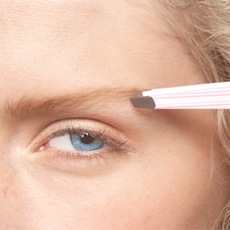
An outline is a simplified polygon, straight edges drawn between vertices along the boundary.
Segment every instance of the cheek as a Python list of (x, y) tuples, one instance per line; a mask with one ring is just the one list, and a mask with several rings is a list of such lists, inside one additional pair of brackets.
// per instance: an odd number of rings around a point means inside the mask
[(12, 151), (11, 141), (16, 139), (13, 134), (17, 133), (15, 128), (12, 133), (5, 129), (4, 125), (1, 125), (0, 134), (0, 205), (0, 229), (24, 229), (27, 225), (27, 220), (28, 212), (31, 208), (31, 203), (28, 199), (27, 193), (24, 188), (23, 185), (24, 182), (21, 177), (21, 170), (18, 170), (16, 166), (20, 162), (14, 157), (17, 155), (17, 151)]
[[(180, 160), (171, 157), (169, 160), (164, 159), (160, 160), (156, 158), (154, 160), (158, 162), (160, 166), (157, 167), (155, 161), (146, 161), (135, 163), (127, 170), (129, 172), (118, 176), (120, 179), (115, 181), (110, 195), (106, 198), (106, 202), (99, 203), (91, 210), (90, 215), (97, 223), (96, 227), (101, 223), (111, 227), (108, 229), (186, 229), (194, 226), (199, 227), (208, 222), (209, 218), (213, 217), (216, 212), (215, 208), (216, 201), (213, 201), (210, 191), (215, 188), (213, 184), (208, 185), (210, 177), (208, 167), (200, 165), (200, 161), (195, 161), (190, 165), (185, 163), (184, 159)], [(213, 206), (215, 207), (212, 213), (209, 215), (207, 210)], [(109, 190), (107, 186), (101, 192)]]
[[(198, 167), (194, 169), (194, 164), (200, 162), (193, 162), (191, 166), (185, 164), (185, 158), (180, 161), (176, 158), (162, 159), (156, 158), (135, 159), (128, 165), (108, 177), (92, 178), (85, 179), (64, 177), (61, 175), (53, 175), (45, 174), (50, 178), (48, 183), (44, 183), (43, 175), (40, 173), (41, 178), (30, 182), (36, 186), (31, 186), (30, 191), (30, 197), (37, 197), (33, 201), (33, 211), (29, 213), (31, 219), (37, 220), (36, 225), (45, 228), (49, 222), (56, 229), (68, 227), (70, 229), (79, 229), (83, 230), (92, 229), (99, 230), (112, 229), (141, 229), (186, 229), (193, 223), (198, 223), (197, 216), (199, 218), (203, 216), (210, 200), (210, 196), (206, 187), (209, 176), (208, 172), (203, 172), (202, 166)], [(156, 160), (159, 165), (157, 167)]]
[(22, 211), (21, 210), (22, 206), (20, 205), (20, 201), (22, 197), (22, 195), (20, 191), (19, 190), (20, 187), (17, 182), (17, 176), (15, 171), (12, 167), (7, 156), (9, 155), (8, 152), (2, 151), (0, 153), (0, 187), (0, 228), (3, 229), (14, 229), (13, 227), (16, 223), (16, 226), (23, 226), (23, 222), (22, 220), (23, 218), (22, 213), (18, 213)]
[[(11, 168), (6, 166), (7, 165), (2, 164), (0, 168), (1, 182), (1, 198), (3, 201), (7, 199), (13, 195), (14, 193), (15, 195), (15, 188), (14, 190), (15, 184), (15, 177), (14, 173), (13, 173)], [(0, 161), (1, 162), (3, 162), (1, 158)], [(3, 153), (4, 155), (6, 154), (4, 153)], [(3, 156), (0, 157), (3, 158)]]
[(156, 170), (146, 165), (142, 167), (138, 164), (132, 165), (135, 170), (129, 169), (128, 174), (116, 175), (119, 179), (114, 179), (111, 184), (111, 178), (103, 183), (107, 185), (98, 185), (101, 190), (94, 189), (94, 193), (87, 197), (88, 205), (81, 209), (84, 213), (81, 212), (81, 223), (88, 222), (88, 228), (99, 229), (185, 229), (190, 228), (194, 222), (199, 226), (199, 218), (209, 218), (203, 214), (208, 207), (211, 198), (206, 187), (208, 179), (208, 175), (203, 175), (199, 178), (195, 175), (193, 170), (189, 168), (186, 171), (177, 164), (170, 168), (169, 162), (166, 162), (166, 166)]

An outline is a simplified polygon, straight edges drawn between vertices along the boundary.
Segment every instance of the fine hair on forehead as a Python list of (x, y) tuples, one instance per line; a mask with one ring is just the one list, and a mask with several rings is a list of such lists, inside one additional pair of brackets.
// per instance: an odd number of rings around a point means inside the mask
[[(219, 82), (230, 81), (230, 0), (165, 0), (151, 1), (147, 1), (159, 12), (163, 20), (167, 22), (176, 33), (197, 63), (201, 68), (208, 82)], [(224, 153), (224, 160), (230, 165), (230, 110), (218, 110), (216, 114), (217, 128), (217, 134)], [(228, 202), (223, 210), (217, 218), (214, 225), (213, 229), (230, 229), (230, 202)]]

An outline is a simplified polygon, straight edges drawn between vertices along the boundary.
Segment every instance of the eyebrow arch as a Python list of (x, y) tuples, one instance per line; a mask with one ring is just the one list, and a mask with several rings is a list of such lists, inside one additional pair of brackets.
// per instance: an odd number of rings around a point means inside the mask
[(86, 109), (90, 107), (96, 110), (103, 109), (108, 103), (123, 102), (129, 102), (129, 98), (138, 91), (133, 89), (115, 88), (111, 89), (105, 88), (101, 88), (92, 90), (88, 89), (87, 92), (80, 92), (64, 94), (65, 95), (47, 96), (43, 97), (39, 96), (30, 96), (26, 95), (22, 96), (19, 100), (15, 101), (9, 99), (5, 100), (4, 108), (0, 112), (0, 116), (2, 116), (4, 120), (22, 120), (26, 118), (31, 117), (35, 115), (48, 116), (51, 114), (55, 114), (76, 112), (77, 109)]

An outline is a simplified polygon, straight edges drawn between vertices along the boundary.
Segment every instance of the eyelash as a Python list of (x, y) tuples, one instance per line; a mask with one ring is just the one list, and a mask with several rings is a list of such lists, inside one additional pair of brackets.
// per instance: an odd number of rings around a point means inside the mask
[[(48, 128), (48, 133), (45, 128), (45, 130), (41, 132), (38, 136), (38, 145), (39, 147), (35, 149), (35, 152), (39, 152), (48, 150), (48, 151), (52, 152), (57, 156), (63, 155), (69, 158), (90, 157), (96, 157), (99, 155), (106, 153), (106, 154), (110, 153), (113, 149), (127, 151), (126, 143), (129, 141), (123, 134), (120, 134), (120, 131), (111, 128), (107, 125), (97, 121), (75, 120), (66, 121), (60, 122), (56, 124), (52, 124)], [(81, 133), (89, 133), (93, 138), (98, 139), (103, 142), (107, 146), (105, 146), (100, 149), (85, 152), (76, 150), (77, 151), (72, 151), (52, 148), (42, 149), (40, 148), (45, 146), (51, 139), (55, 137), (59, 137), (63, 136), (67, 134), (71, 135), (74, 134), (79, 134)], [(92, 126), (96, 126), (93, 129)], [(88, 126), (90, 127), (83, 127)]]

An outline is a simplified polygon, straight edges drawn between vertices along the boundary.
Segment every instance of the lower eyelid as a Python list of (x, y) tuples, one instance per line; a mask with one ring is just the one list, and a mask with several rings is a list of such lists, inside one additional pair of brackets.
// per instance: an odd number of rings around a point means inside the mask
[(60, 156), (68, 159), (68, 158), (70, 159), (74, 158), (79, 159), (81, 157), (96, 157), (100, 155), (101, 157), (103, 154), (107, 154), (112, 153), (112, 151), (111, 147), (107, 146), (105, 146), (102, 151), (101, 149), (99, 150), (87, 151), (83, 151), (73, 150), (75, 151), (67, 150), (62, 150), (55, 148), (51, 148), (47, 149), (55, 158), (59, 158)]
[(46, 172), (49, 172), (49, 170), (53, 170), (65, 173), (71, 173), (71, 175), (82, 176), (87, 176), (94, 177), (98, 175), (105, 175), (105, 173), (110, 173), (117, 169), (119, 164), (125, 164), (126, 160), (129, 159), (130, 155), (128, 152), (117, 149), (114, 149), (108, 146), (102, 151), (83, 152), (83, 153), (74, 152), (69, 152), (61, 151), (57, 149), (53, 149), (51, 148), (41, 152), (36, 152), (33, 154), (28, 154), (27, 160), (30, 164), (34, 164), (37, 166), (45, 167), (47, 169)]

